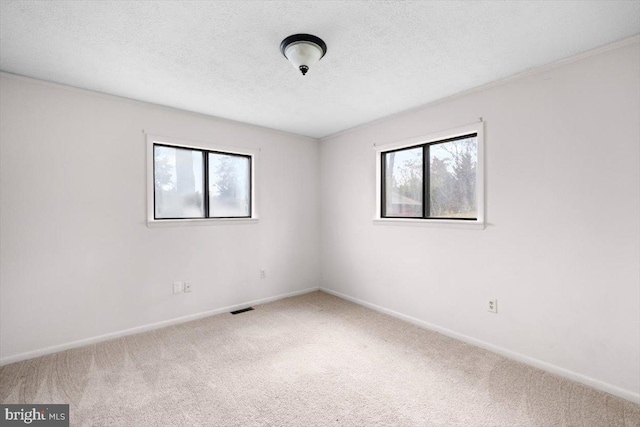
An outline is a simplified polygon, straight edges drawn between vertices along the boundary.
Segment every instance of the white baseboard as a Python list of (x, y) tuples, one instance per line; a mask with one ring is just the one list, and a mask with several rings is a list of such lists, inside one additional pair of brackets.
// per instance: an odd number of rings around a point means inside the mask
[(0, 366), (66, 350), (93, 344), (125, 336), (131, 335), (164, 327), (194, 320), (222, 313), (226, 313), (251, 306), (262, 304), (319, 290), (319, 287), (314, 287), (251, 301), (230, 306), (218, 308), (197, 313), (180, 317), (144, 325), (71, 342), (52, 346), (5, 357), (0, 359)]
[(489, 343), (439, 326), (383, 307), (341, 293), (330, 289), (321, 287), (320, 290), (338, 297), (355, 303), (382, 313), (395, 317), (413, 324), (420, 327), (434, 331), (455, 339), (465, 342), (501, 355), (514, 360), (563, 377), (636, 403), (640, 403), (640, 393), (633, 392), (607, 383), (546, 362)]

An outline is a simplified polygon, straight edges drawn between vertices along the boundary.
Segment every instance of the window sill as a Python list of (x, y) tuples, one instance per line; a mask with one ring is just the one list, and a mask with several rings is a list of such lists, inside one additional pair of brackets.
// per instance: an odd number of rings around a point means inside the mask
[(259, 219), (257, 218), (204, 218), (200, 219), (182, 219), (160, 220), (147, 220), (147, 225), (149, 228), (164, 227), (199, 226), (233, 225), (258, 223)]
[(485, 228), (484, 222), (478, 221), (446, 220), (413, 219), (409, 218), (374, 218), (373, 221), (374, 225), (414, 226), (422, 227), (443, 228), (468, 229), (481, 230)]

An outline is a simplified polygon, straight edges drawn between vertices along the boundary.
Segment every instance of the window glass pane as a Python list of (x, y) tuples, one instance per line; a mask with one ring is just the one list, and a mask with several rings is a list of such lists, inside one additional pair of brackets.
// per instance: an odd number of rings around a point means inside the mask
[(440, 144), (434, 144), (429, 147), (430, 175), (430, 217), (477, 218), (476, 191), (477, 137), (468, 138)]
[(208, 185), (209, 191), (209, 217), (248, 217), (251, 215), (250, 210), (250, 158), (245, 156), (231, 155), (216, 153), (209, 153), (209, 181)]
[(385, 194), (385, 198), (384, 215), (388, 217), (422, 217), (423, 175), (423, 147), (415, 148), (392, 152), (385, 153), (384, 157), (385, 167), (385, 186), (384, 190)]
[(199, 151), (160, 146), (154, 146), (155, 218), (204, 218), (203, 154)]

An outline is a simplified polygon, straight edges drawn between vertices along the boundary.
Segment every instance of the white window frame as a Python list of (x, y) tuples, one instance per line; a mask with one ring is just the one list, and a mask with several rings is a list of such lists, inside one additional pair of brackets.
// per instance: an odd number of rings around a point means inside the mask
[[(485, 225), (485, 170), (484, 147), (484, 121), (456, 128), (380, 145), (374, 147), (375, 153), (376, 183), (376, 204), (373, 222), (377, 224), (421, 226), (447, 228), (476, 229), (484, 229)], [(473, 133), (477, 134), (476, 194), (477, 212), (477, 218), (473, 220), (406, 218), (386, 218), (381, 216), (382, 190), (382, 178), (381, 174), (382, 166), (382, 156), (384, 152), (435, 142), (446, 139), (462, 136)]]
[[(192, 141), (184, 139), (157, 135), (146, 134), (147, 154), (147, 227), (210, 225), (253, 223), (258, 223), (257, 183), (259, 149), (242, 148), (209, 143)], [(193, 149), (243, 155), (251, 157), (251, 217), (247, 218), (199, 218), (177, 219), (155, 219), (154, 204), (155, 191), (154, 178), (154, 144), (160, 144), (180, 148)]]

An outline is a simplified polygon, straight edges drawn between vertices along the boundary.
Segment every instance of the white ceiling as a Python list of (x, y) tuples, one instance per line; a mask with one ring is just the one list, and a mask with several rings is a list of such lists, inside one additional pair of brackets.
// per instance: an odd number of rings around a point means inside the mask
[[(360, 124), (415, 107), (640, 33), (640, 1), (517, 1), (368, 2), (352, 1), (197, 1), (187, 2), (159, 1), (1, 1), (0, 6), (0, 69), (8, 72), (315, 137), (323, 137)], [(278, 51), (282, 38), (300, 32), (315, 34), (328, 44), (328, 54), (303, 77)]]

